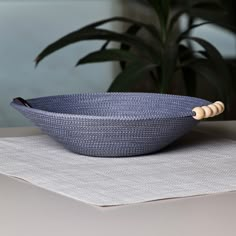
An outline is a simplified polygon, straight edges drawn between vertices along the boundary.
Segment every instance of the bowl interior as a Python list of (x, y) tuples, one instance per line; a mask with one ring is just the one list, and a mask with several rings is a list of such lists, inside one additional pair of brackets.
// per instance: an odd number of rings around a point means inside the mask
[(183, 96), (168, 95), (162, 94), (136, 93), (93, 93), (91, 94), (65, 95), (57, 96), (45, 97), (27, 100), (33, 108), (45, 111), (57, 113), (72, 114), (91, 116), (118, 116), (126, 117), (141, 116), (148, 117), (152, 116), (165, 117), (175, 117), (192, 116), (192, 109), (197, 106), (207, 105), (209, 102), (201, 99)]

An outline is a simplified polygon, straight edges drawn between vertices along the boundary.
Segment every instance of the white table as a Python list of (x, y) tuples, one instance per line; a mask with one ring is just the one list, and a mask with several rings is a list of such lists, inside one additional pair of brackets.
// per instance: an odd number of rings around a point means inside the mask
[[(101, 208), (89, 205), (51, 192), (34, 186), (23, 181), (0, 175), (0, 236), (75, 236), (149, 236), (236, 236), (236, 192), (227, 193), (160, 201), (116, 207)], [(209, 132), (229, 138), (236, 139), (236, 121), (228, 122), (204, 122), (196, 129), (202, 132)], [(0, 136), (21, 136), (37, 134), (39, 131), (35, 128), (2, 128), (0, 131)]]

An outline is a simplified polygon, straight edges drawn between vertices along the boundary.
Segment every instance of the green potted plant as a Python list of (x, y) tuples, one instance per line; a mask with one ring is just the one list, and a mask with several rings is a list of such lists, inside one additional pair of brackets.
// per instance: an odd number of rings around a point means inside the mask
[[(184, 82), (184, 94), (189, 95), (196, 96), (196, 90), (197, 78), (201, 77), (209, 81), (216, 89), (221, 99), (226, 102), (231, 84), (231, 77), (226, 62), (216, 47), (206, 40), (202, 38), (191, 36), (191, 31), (206, 24), (214, 23), (214, 21), (205, 20), (200, 23), (195, 23), (195, 17), (199, 16), (213, 19), (215, 18), (217, 23), (220, 15), (224, 17), (225, 13), (222, 6), (218, 1), (208, 0), (202, 0), (182, 1), (176, 8), (176, 3), (181, 1), (162, 0), (148, 0), (147, 3), (150, 7), (150, 11), (154, 12), (157, 18), (156, 22), (146, 23), (129, 18), (121, 17), (115, 17), (103, 20), (87, 25), (80, 29), (70, 33), (49, 45), (38, 55), (35, 61), (36, 65), (47, 56), (62, 48), (71, 44), (89, 40), (104, 40), (104, 45), (96, 51), (90, 53), (84, 57), (79, 59), (75, 66), (82, 65), (88, 63), (94, 63), (112, 61), (118, 61), (121, 67), (121, 71), (114, 79), (108, 90), (110, 92), (132, 91), (133, 87), (147, 78), (151, 79), (153, 83), (153, 91), (161, 93), (172, 93), (173, 84), (177, 77), (181, 77)], [(105, 24), (117, 21), (128, 25), (127, 30), (122, 33), (100, 28)], [(184, 31), (179, 31), (176, 27), (184, 13), (188, 18), (188, 25)], [(142, 37), (142, 31), (146, 31), (149, 36), (150, 41)], [(200, 50), (196, 50), (192, 47), (192, 43), (197, 44), (202, 48)], [(117, 42), (121, 45), (118, 47), (111, 47), (111, 42)]]

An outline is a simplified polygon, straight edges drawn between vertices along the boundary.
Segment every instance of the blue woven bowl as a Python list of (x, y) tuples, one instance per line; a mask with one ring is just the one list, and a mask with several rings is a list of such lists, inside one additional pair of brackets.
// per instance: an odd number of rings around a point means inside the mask
[(89, 94), (66, 95), (45, 97), (30, 99), (24, 102), (18, 99), (12, 101), (11, 105), (37, 126), (44, 132), (73, 152), (90, 156), (111, 157), (119, 157), (141, 155), (156, 152), (165, 147), (189, 131), (199, 122), (193, 118), (194, 112), (191, 110), (195, 107), (209, 105), (209, 101), (191, 97), (160, 94), (140, 93), (93, 93)]

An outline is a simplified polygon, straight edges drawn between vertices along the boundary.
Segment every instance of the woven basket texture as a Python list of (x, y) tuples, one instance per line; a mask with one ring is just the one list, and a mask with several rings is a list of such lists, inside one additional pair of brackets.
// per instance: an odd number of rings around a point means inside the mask
[(194, 107), (208, 105), (209, 101), (191, 97), (161, 94), (145, 93), (89, 93), (85, 94), (63, 95), (37, 98), (26, 100), (31, 104), (32, 108), (23, 106), (21, 103), (13, 102), (10, 104), (30, 120), (44, 132), (73, 152), (84, 155), (102, 157), (124, 157), (141, 155), (156, 152), (170, 144), (191, 130), (198, 122), (192, 116), (195, 114), (191, 111)]

